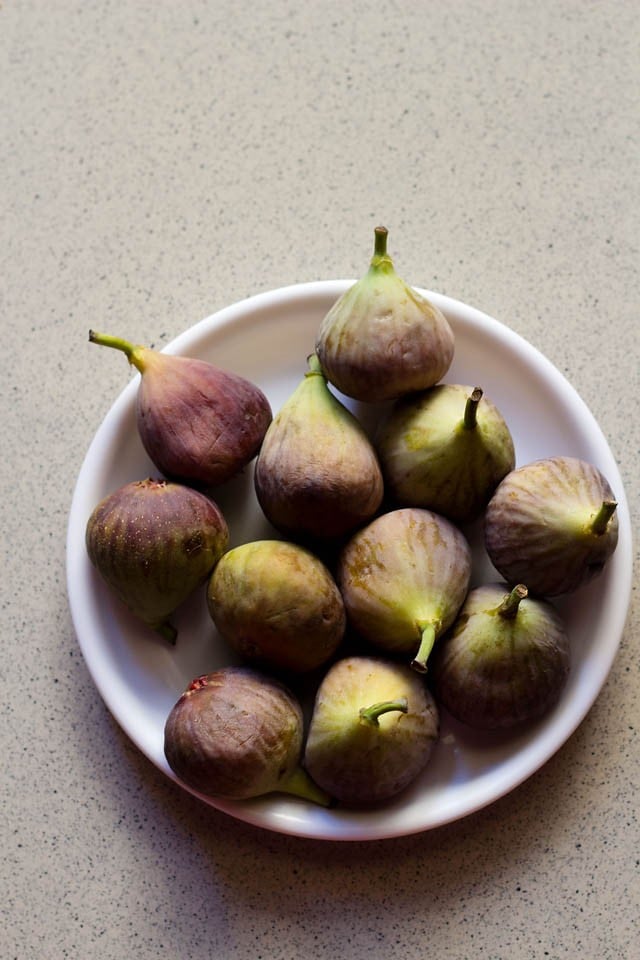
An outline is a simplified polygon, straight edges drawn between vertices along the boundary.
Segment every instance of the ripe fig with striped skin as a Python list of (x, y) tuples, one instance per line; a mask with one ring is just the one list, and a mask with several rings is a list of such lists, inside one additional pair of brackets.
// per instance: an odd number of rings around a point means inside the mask
[(89, 558), (107, 585), (137, 618), (158, 632), (171, 643), (175, 643), (176, 631), (169, 618), (195, 589), (206, 581), (216, 563), (228, 546), (229, 534), (225, 518), (216, 504), (200, 492), (179, 484), (150, 478), (126, 484), (104, 498), (93, 510), (86, 527), (86, 544)]
[(433, 688), (438, 702), (460, 721), (479, 730), (508, 729), (543, 716), (557, 701), (565, 685), (570, 667), (570, 644), (563, 621), (557, 610), (547, 601), (528, 598), (527, 587), (520, 583), (510, 591), (507, 584), (488, 584), (471, 590), (452, 629), (436, 647), (432, 664)]
[(265, 436), (255, 467), (255, 487), (258, 500), (266, 517), (281, 532), (290, 537), (325, 541), (347, 535), (375, 515), (383, 496), (383, 480), (377, 456), (369, 438), (359, 421), (331, 392), (316, 355), (308, 358), (308, 370), (301, 382), (276, 415)]
[(422, 679), (405, 665), (374, 657), (352, 656), (339, 661), (330, 668), (317, 691), (305, 748), (304, 764), (314, 781), (342, 805), (354, 807), (377, 805), (389, 800), (410, 785), (426, 767), (438, 736), (439, 718), (436, 704)]
[(441, 310), (403, 281), (397, 274), (392, 260), (387, 251), (387, 229), (381, 226), (375, 228), (374, 254), (368, 272), (343, 294), (324, 317), (317, 332), (316, 351), (325, 375), (343, 394), (367, 402), (386, 401), (414, 391), (426, 389), (439, 381), (450, 367), (454, 353), (454, 337), (451, 327)]
[(407, 657), (415, 670), (426, 673), (428, 657), (437, 638), (451, 625), (467, 594), (471, 571), (471, 549), (463, 533), (446, 518), (420, 508), (403, 508), (382, 515), (354, 535), (342, 550), (338, 564), (337, 579), (344, 601), (349, 623), (360, 636), (377, 648), (390, 654)]
[(89, 341), (122, 351), (141, 375), (136, 401), (137, 426), (143, 446), (155, 465), (167, 478), (187, 484), (207, 492), (236, 476), (257, 454), (272, 416), (270, 405), (264, 393), (255, 385), (239, 375), (220, 369), (205, 361), (163, 353), (116, 337), (90, 331)]
[(175, 704), (167, 718), (164, 730), (164, 753), (170, 768), (189, 787), (205, 796), (238, 799), (247, 799), (276, 792), (293, 794), (322, 805), (328, 805), (331, 799), (314, 784), (301, 765), (303, 742), (303, 715), (299, 701), (287, 687), (275, 679), (250, 668), (228, 666), (194, 679)]
[(216, 565), (208, 584), (207, 598), (210, 615), (221, 635), (246, 662), (259, 666), (303, 674), (322, 666), (334, 655), (343, 638), (346, 618), (341, 594), (329, 570), (313, 553), (299, 545), (277, 540), (261, 540), (240, 545), (228, 551)]
[(618, 535), (617, 503), (609, 483), (597, 467), (579, 458), (558, 456), (534, 461), (513, 471), (500, 483), (489, 503), (485, 515), (485, 543), (488, 555), (495, 568), (511, 584), (525, 582), (532, 594), (551, 597), (573, 592), (601, 573), (616, 547)]
[(499, 482), (515, 467), (515, 451), (510, 431), (499, 410), (483, 393), (482, 389), (456, 384), (439, 384), (426, 391), (396, 401), (379, 431), (376, 443), (387, 490), (396, 502), (404, 505), (424, 507), (447, 517), (457, 523), (471, 522), (481, 514)]

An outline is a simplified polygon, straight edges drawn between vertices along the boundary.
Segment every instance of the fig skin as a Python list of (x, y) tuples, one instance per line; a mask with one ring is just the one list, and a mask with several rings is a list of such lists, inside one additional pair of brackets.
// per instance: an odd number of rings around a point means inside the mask
[(474, 728), (485, 730), (508, 729), (543, 716), (557, 701), (565, 685), (570, 667), (570, 644), (562, 619), (556, 609), (547, 601), (528, 598), (526, 586), (519, 584), (510, 592), (506, 584), (497, 583), (476, 588), (470, 592), (451, 631), (443, 638), (434, 652), (432, 667), (435, 695), (438, 702), (460, 721)]
[(425, 389), (440, 381), (450, 367), (454, 353), (454, 334), (445, 316), (437, 307), (406, 284), (396, 273), (393, 262), (387, 251), (387, 228), (376, 226), (374, 252), (368, 272), (342, 295), (322, 320), (317, 335), (315, 349), (328, 380), (347, 396), (366, 402), (388, 401), (408, 393)]
[(444, 517), (420, 508), (403, 508), (383, 514), (353, 536), (343, 549), (338, 562), (337, 581), (343, 597), (348, 621), (358, 634), (374, 646), (390, 654), (412, 657), (411, 664), (418, 671), (425, 672), (429, 655), (435, 641), (453, 622), (467, 594), (471, 571), (471, 549), (462, 532)]
[(247, 799), (275, 792), (291, 793), (327, 806), (331, 799), (312, 782), (300, 764), (303, 744), (303, 718), (301, 706), (292, 692), (276, 679), (249, 668), (228, 666), (196, 678), (176, 702), (166, 720), (164, 732), (164, 751), (168, 764), (179, 779), (192, 789), (206, 796), (234, 799)]
[(443, 515), (456, 523), (470, 523), (481, 514), (499, 483), (515, 466), (514, 444), (506, 422), (497, 408), (483, 393), (482, 389), (458, 384), (439, 384), (426, 391), (397, 400), (378, 434), (376, 445), (383, 472), (386, 492), (401, 505), (423, 507)]
[(596, 467), (578, 458), (552, 457), (531, 462), (509, 473), (497, 488), (487, 507), (484, 524), (485, 546), (491, 562), (508, 583), (524, 582), (532, 594), (551, 597), (573, 592), (600, 574), (617, 545), (618, 525), (614, 495), (608, 481)]
[(266, 517), (280, 532), (291, 538), (325, 541), (345, 536), (370, 519), (380, 506), (383, 495), (383, 480), (376, 452), (360, 422), (330, 391), (316, 355), (308, 357), (308, 370), (301, 382), (276, 415), (266, 434), (257, 460), (254, 474), (256, 495)]
[(346, 619), (342, 597), (330, 572), (320, 560), (306, 548), (285, 541), (263, 540), (244, 544), (228, 551), (216, 565), (208, 584), (207, 597), (209, 613), (221, 635), (240, 656), (249, 663), (296, 673), (304, 673), (322, 666), (334, 655), (344, 636)]
[(268, 400), (260, 389), (245, 378), (201, 360), (167, 354), (90, 330), (89, 341), (121, 350), (142, 375), (136, 399), (137, 428), (144, 448), (154, 464), (167, 478), (193, 486), (207, 492), (236, 476), (257, 454), (273, 415)]
[(439, 732), (439, 716), (435, 701), (421, 678), (407, 666), (375, 657), (354, 656), (340, 660), (329, 669), (317, 692), (305, 748), (304, 765), (315, 782), (340, 803), (352, 807), (365, 807), (384, 803), (408, 787), (427, 766)]
[(208, 578), (215, 564), (227, 548), (229, 540), (228, 528), (224, 517), (217, 505), (203, 494), (180, 484), (150, 478), (126, 484), (107, 496), (94, 509), (86, 526), (86, 546), (90, 560), (106, 583), (136, 617), (158, 632), (171, 643), (175, 642), (177, 632), (168, 620), (181, 603)]

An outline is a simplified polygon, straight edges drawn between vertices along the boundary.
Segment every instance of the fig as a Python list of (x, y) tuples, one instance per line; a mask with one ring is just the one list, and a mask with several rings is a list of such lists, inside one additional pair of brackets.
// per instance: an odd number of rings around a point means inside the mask
[(574, 457), (558, 456), (534, 461), (511, 472), (502, 480), (488, 504), (485, 516), (485, 544), (488, 555), (496, 570), (511, 584), (524, 582), (532, 594), (551, 597), (573, 592), (601, 573), (617, 544), (618, 534), (617, 503), (610, 485), (598, 468), (583, 460)]
[(341, 594), (327, 567), (308, 549), (286, 541), (263, 540), (243, 544), (228, 551), (216, 565), (208, 584), (207, 599), (209, 612), (220, 634), (243, 659), (256, 665), (300, 673), (311, 671), (325, 664), (334, 654), (343, 639), (346, 618)]
[(308, 357), (308, 369), (303, 379), (279, 411), (268, 429), (256, 462), (255, 487), (258, 500), (267, 519), (281, 532), (288, 536), (324, 540), (344, 536), (370, 519), (376, 512), (383, 498), (383, 480), (376, 453), (363, 427), (355, 416), (330, 390), (316, 355)]
[(86, 527), (86, 544), (89, 558), (105, 582), (136, 617), (157, 631), (172, 644), (176, 641), (176, 630), (169, 619), (176, 609), (195, 589), (206, 581), (217, 561), (227, 548), (229, 537), (226, 521), (218, 506), (202, 493), (181, 484), (150, 478), (125, 484), (104, 498), (93, 510)]
[(421, 678), (405, 665), (374, 657), (352, 656), (338, 661), (327, 672), (317, 691), (304, 753), (304, 765), (314, 781), (337, 801), (348, 806), (370, 806), (385, 802), (406, 788), (426, 768), (438, 735), (438, 711), (434, 700)]
[(387, 251), (387, 228), (380, 226), (375, 228), (374, 254), (368, 271), (339, 298), (322, 320), (317, 335), (315, 349), (327, 379), (347, 396), (369, 402), (392, 400), (406, 393), (427, 389), (437, 383), (449, 369), (454, 355), (454, 334), (444, 314), (433, 304), (404, 282), (396, 273), (393, 262)]
[(326, 806), (331, 799), (314, 784), (301, 765), (303, 741), (303, 718), (301, 706), (292, 692), (276, 679), (249, 668), (228, 666), (194, 679), (176, 702), (166, 720), (164, 732), (164, 751), (168, 764), (179, 779), (192, 789), (207, 796), (235, 799), (247, 799), (275, 792), (290, 793)]
[(569, 640), (560, 614), (548, 601), (529, 598), (526, 586), (518, 583), (510, 592), (506, 584), (487, 584), (471, 590), (452, 629), (438, 645), (433, 657), (432, 674), (437, 701), (459, 720), (477, 729), (506, 729), (540, 717), (556, 703), (566, 682), (570, 665)]
[(167, 478), (188, 484), (206, 492), (236, 476), (257, 454), (272, 416), (268, 399), (258, 387), (241, 376), (220, 369), (205, 361), (167, 354), (108, 335), (90, 331), (89, 338), (91, 342), (121, 350), (141, 374), (136, 403), (137, 426), (142, 443), (152, 462)]
[(476, 519), (484, 509), (498, 484), (515, 466), (514, 444), (507, 424), (496, 406), (484, 396), (481, 388), (448, 383), (437, 385), (426, 391), (396, 401), (378, 433), (376, 445), (383, 472), (386, 490), (395, 501), (404, 505), (423, 507), (443, 515), (457, 523), (467, 523)]
[(428, 657), (437, 638), (451, 625), (467, 594), (471, 570), (471, 549), (463, 533), (444, 517), (421, 508), (401, 508), (379, 516), (350, 539), (341, 552), (338, 562), (337, 582), (343, 596), (348, 622), (363, 639), (387, 653), (412, 657), (411, 666), (417, 671), (426, 672)]

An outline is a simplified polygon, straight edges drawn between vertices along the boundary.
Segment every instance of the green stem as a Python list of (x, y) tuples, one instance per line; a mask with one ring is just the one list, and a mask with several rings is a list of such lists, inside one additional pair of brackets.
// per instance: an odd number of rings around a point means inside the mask
[(517, 614), (520, 602), (528, 596), (528, 588), (523, 584), (517, 584), (508, 595), (506, 595), (497, 609), (497, 613), (505, 619), (514, 619)]
[(115, 337), (90, 330), (89, 335), (90, 342), (109, 347), (119, 350), (125, 353), (130, 364), (134, 365), (141, 372), (143, 372), (144, 366), (143, 355), (145, 348), (131, 343), (119, 337)]
[(333, 801), (331, 797), (316, 784), (302, 767), (298, 765), (285, 781), (278, 787), (278, 791), (291, 794), (308, 800), (325, 807), (332, 805)]
[(605, 500), (593, 520), (590, 527), (591, 532), (598, 536), (604, 534), (607, 528), (609, 522), (617, 507), (617, 501), (613, 500)]
[(392, 272), (394, 268), (392, 260), (387, 251), (387, 243), (388, 233), (387, 228), (379, 226), (375, 228), (374, 254), (369, 268), (374, 271)]
[(476, 387), (467, 399), (465, 407), (463, 424), (465, 429), (474, 429), (477, 424), (477, 411), (478, 405), (483, 395), (482, 388)]
[(379, 724), (379, 717), (389, 712), (395, 711), (399, 711), (406, 714), (408, 711), (408, 702), (406, 698), (402, 697), (395, 700), (382, 701), (374, 704), (367, 708), (361, 708), (359, 712), (359, 716), (362, 721), (366, 723), (377, 727)]
[(324, 374), (319, 359), (314, 352), (307, 357), (308, 370), (305, 374), (306, 377), (314, 376), (318, 375), (324, 378)]
[(427, 669), (427, 661), (436, 639), (436, 633), (435, 624), (430, 623), (420, 623), (419, 626), (421, 630), (421, 638), (419, 647), (417, 652), (411, 663), (411, 667), (418, 672), (422, 673), (426, 673)]

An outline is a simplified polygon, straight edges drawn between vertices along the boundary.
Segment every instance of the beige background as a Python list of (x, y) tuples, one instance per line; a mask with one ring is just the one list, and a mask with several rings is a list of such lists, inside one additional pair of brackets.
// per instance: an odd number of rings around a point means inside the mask
[(452, 825), (419, 836), (368, 844), (326, 844), (260, 832), (201, 805), (162, 776), (132, 746), (105, 710), (84, 665), (69, 618), (65, 584), (65, 529), (75, 479), (92, 435), (130, 375), (120, 362), (98, 362), (85, 343), (90, 324), (160, 345), (217, 309), (251, 294), (299, 281), (360, 275), (363, 244), (377, 221), (393, 229), (393, 253), (411, 282), (464, 300), (506, 322), (550, 357), (581, 394), (601, 424), (620, 466), (633, 515), (638, 515), (638, 375), (639, 23), (637, 3), (584, 0), (305, 3), (234, 0), (3, 0), (0, 9), (0, 165), (3, 200), (0, 233), (3, 584), (1, 665), (3, 761), (0, 954), (7, 958), (72, 958), (109, 960), (403, 957), (626, 960), (639, 933), (638, 810), (640, 718), (637, 599), (609, 681), (579, 730), (539, 773), (493, 806)]

